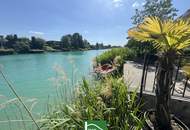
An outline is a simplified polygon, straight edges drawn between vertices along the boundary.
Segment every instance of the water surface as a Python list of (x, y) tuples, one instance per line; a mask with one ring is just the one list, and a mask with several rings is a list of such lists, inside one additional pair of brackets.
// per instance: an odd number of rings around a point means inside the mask
[[(89, 75), (92, 67), (92, 62), (93, 58), (105, 50), (92, 50), (88, 51), (80, 52), (82, 51), (70, 52), (58, 52), (54, 53), (34, 54), (11, 55), (9, 55), (0, 57), (0, 63), (2, 67), (5, 74), (14, 86), (19, 95), (28, 99), (36, 99), (38, 103), (35, 108), (35, 112), (39, 113), (44, 112), (45, 108), (46, 102), (47, 104), (48, 96), (52, 97), (56, 94), (55, 90), (56, 90), (53, 84), (51, 79), (56, 76), (55, 68), (62, 68), (66, 74), (68, 79), (74, 79), (75, 81), (79, 80), (84, 76)], [(12, 93), (7, 87), (4, 81), (0, 75), (0, 104), (4, 103), (6, 98), (6, 100), (11, 99), (16, 97)], [(17, 112), (9, 107), (9, 110), (5, 110), (0, 107), (0, 120), (6, 120), (5, 117), (11, 113), (9, 112)], [(9, 129), (11, 128), (6, 128)], [(1, 126), (0, 129), (1, 130)]]

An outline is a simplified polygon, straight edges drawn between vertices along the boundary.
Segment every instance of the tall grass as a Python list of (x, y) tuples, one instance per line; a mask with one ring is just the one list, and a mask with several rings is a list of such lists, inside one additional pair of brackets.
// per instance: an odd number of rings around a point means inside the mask
[[(33, 116), (31, 112), (20, 96), (19, 96), (14, 87), (9, 81), (1, 69), (0, 68), (0, 73), (7, 84), (7, 86), (15, 96), (16, 98), (16, 100), (17, 98), (20, 104), (21, 102), (21, 104), (24, 108), (24, 109), (32, 120), (36, 126), (38, 130), (40, 130), (40, 128), (38, 124)], [(9, 120), (9, 117), (6, 118)], [(10, 125), (10, 122), (9, 123)], [(11, 130), (11, 127), (10, 128)]]
[(84, 79), (82, 82), (73, 93), (74, 94), (73, 99), (70, 103), (61, 102), (52, 108), (48, 108), (49, 112), (41, 119), (46, 119), (41, 126), (42, 129), (63, 130), (84, 130), (84, 121), (89, 120), (106, 120), (109, 130), (128, 130), (133, 129), (137, 130), (142, 128), (143, 124), (142, 119), (138, 115), (139, 109), (139, 105), (136, 104), (136, 93), (132, 91), (132, 93), (128, 91), (128, 86), (125, 85), (122, 79), (118, 79), (109, 77), (102, 81), (97, 82), (93, 81), (90, 82)]
[[(90, 80), (88, 81), (84, 79), (76, 85), (77, 80), (76, 82), (74, 78), (75, 72), (73, 69), (71, 79), (69, 80), (66, 75), (60, 67), (57, 67), (55, 80), (54, 81), (56, 88), (57, 94), (53, 104), (47, 102), (47, 112), (39, 119), (34, 118), (31, 112), (36, 103), (37, 102), (33, 101), (29, 109), (25, 101), (16, 93), (17, 98), (9, 101), (5, 104), (0, 104), (0, 107), (4, 108), (9, 102), (13, 103), (16, 107), (18, 111), (15, 115), (15, 120), (11, 119), (5, 108), (5, 114), (8, 120), (3, 122), (8, 124), (10, 130), (15, 129), (13, 123), (17, 123), (20, 129), (26, 130), (30, 129), (26, 123), (32, 123), (37, 124), (37, 129), (48, 130), (84, 130), (84, 121), (89, 120), (106, 120), (107, 124), (109, 130), (129, 130), (133, 129), (137, 130), (142, 128), (143, 124), (143, 119), (138, 116), (140, 106), (136, 102), (136, 92), (128, 92), (128, 86), (126, 86), (122, 79), (118, 78), (108, 77), (103, 80), (99, 81)], [(31, 120), (25, 116), (27, 111), (32, 120)], [(16, 104), (21, 102), (23, 106), (18, 105)], [(15, 89), (10, 83), (12, 89)], [(25, 108), (26, 112), (23, 112)], [(35, 127), (31, 129), (36, 129)]]
[[(17, 129), (24, 130), (29, 130), (31, 128), (36, 129), (36, 125), (35, 127), (33, 120), (32, 121), (28, 114), (25, 109), (22, 105), (17, 98), (14, 98), (10, 99), (6, 97), (3, 99), (1, 99), (0, 110), (1, 114), (0, 127), (1, 130), (19, 130)], [(36, 103), (37, 102), (36, 99), (31, 99), (20, 97), (24, 103), (26, 105), (32, 114), (32, 110)], [(37, 123), (38, 121), (35, 117), (35, 122)]]

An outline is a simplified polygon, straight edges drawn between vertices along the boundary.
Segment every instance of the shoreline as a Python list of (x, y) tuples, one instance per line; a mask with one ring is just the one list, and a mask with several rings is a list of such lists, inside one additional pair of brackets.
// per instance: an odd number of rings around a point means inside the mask
[(111, 49), (109, 48), (105, 48), (103, 49), (77, 49), (65, 50), (67, 49), (59, 50), (48, 50), (50, 51), (44, 50), (39, 50), (39, 49), (28, 51), (30, 52), (22, 53), (18, 53), (14, 51), (11, 49), (3, 50), (5, 51), (0, 50), (0, 56), (12, 55), (16, 55), (29, 54), (38, 54), (49, 53), (64, 52), (72, 52), (81, 51), (81, 52), (93, 50), (102, 50)]

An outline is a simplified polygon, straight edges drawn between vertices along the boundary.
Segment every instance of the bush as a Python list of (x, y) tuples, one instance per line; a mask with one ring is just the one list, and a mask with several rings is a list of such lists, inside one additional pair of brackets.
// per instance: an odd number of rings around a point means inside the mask
[(108, 63), (112, 64), (114, 60), (117, 56), (120, 56), (123, 60), (132, 59), (136, 56), (134, 52), (128, 48), (114, 48), (112, 49), (107, 51), (100, 55), (96, 57), (96, 62), (101, 64), (105, 64)]
[(96, 83), (91, 84), (85, 80), (83, 80), (82, 84), (77, 90), (74, 100), (69, 104), (60, 103), (52, 110), (43, 118), (47, 119), (43, 124), (42, 128), (48, 129), (61, 130), (65, 129), (66, 130), (72, 129), (73, 130), (84, 130), (84, 121), (89, 120), (104, 120), (107, 122), (109, 130), (128, 130), (132, 128), (136, 130), (140, 130), (143, 125), (143, 121), (137, 116), (139, 107), (136, 103), (136, 93), (129, 93), (128, 88), (123, 81), (124, 80), (118, 79), (108, 78), (103, 81)]
[(114, 48), (112, 49), (107, 51), (96, 57), (94, 64), (94, 67), (97, 67), (100, 63), (100, 65), (107, 64), (111, 64), (115, 66), (116, 68), (117, 66), (117, 73), (113, 74), (116, 76), (118, 76), (122, 74), (123, 70), (123, 64), (124, 64), (126, 60), (134, 60), (136, 57), (136, 55), (134, 51), (128, 48)]

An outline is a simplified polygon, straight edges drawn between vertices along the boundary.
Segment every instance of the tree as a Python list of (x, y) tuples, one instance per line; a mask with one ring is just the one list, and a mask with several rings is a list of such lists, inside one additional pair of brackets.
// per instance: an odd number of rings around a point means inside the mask
[(44, 39), (40, 38), (32, 37), (31, 40), (31, 45), (30, 43), (31, 49), (43, 49), (46, 42)]
[(145, 17), (154, 16), (158, 17), (163, 20), (169, 19), (173, 19), (176, 15), (177, 16), (176, 12), (178, 11), (177, 9), (173, 7), (172, 0), (146, 0), (145, 5), (144, 3), (143, 8), (142, 10), (138, 9), (135, 10), (135, 15), (131, 18), (133, 22), (133, 24), (137, 24), (141, 23), (144, 19)]
[(17, 38), (19, 39), (15, 42), (17, 43), (13, 45), (14, 50), (19, 53), (25, 53), (29, 52), (30, 48), (30, 44), (29, 46), (30, 42), (30, 39), (26, 38), (22, 37), (24, 38)]
[(72, 44), (71, 42), (73, 48), (74, 47), (76, 49), (80, 48), (84, 48), (83, 41), (83, 40), (82, 36), (78, 33), (74, 33), (72, 36)]
[(16, 42), (16, 44), (14, 44), (14, 50), (19, 53), (25, 53), (29, 52), (30, 48), (29, 44), (24, 42), (25, 41), (19, 41), (21, 42)]
[(129, 39), (127, 44), (124, 46), (127, 47), (133, 50), (137, 55), (138, 56), (144, 56), (144, 54), (148, 53), (155, 54), (156, 52), (156, 51), (153, 46), (154, 45), (148, 42), (140, 42), (133, 39)]
[(96, 45), (96, 49), (104, 49), (104, 47), (103, 43), (96, 43), (95, 47)]
[(187, 21), (181, 20), (175, 20), (177, 21), (169, 20), (164, 20), (157, 17), (150, 17), (145, 19), (143, 23), (138, 25), (138, 26), (129, 30), (128, 33), (129, 37), (139, 41), (152, 43), (159, 53), (158, 64), (158, 71), (156, 75), (156, 82), (157, 80), (156, 87), (156, 120), (159, 126), (159, 129), (162, 130), (164, 129), (171, 130), (170, 110), (169, 109), (170, 99), (171, 97), (170, 92), (172, 85), (172, 77), (174, 70), (175, 61), (177, 58), (181, 53), (182, 50), (190, 46), (190, 25)]
[(3, 35), (0, 35), (0, 47), (1, 49), (4, 48), (6, 42), (6, 38), (5, 40)]
[(90, 48), (90, 43), (85, 39), (83, 40), (84, 48)]
[(16, 42), (18, 39), (17, 35), (15, 33), (14, 35), (10, 34), (12, 35), (7, 35), (6, 38), (7, 42), (6, 43), (6, 47), (9, 48), (13, 48), (14, 44), (16, 44)]
[(61, 41), (61, 48), (71, 48), (72, 38), (72, 37), (69, 33), (68, 35), (62, 36)]

